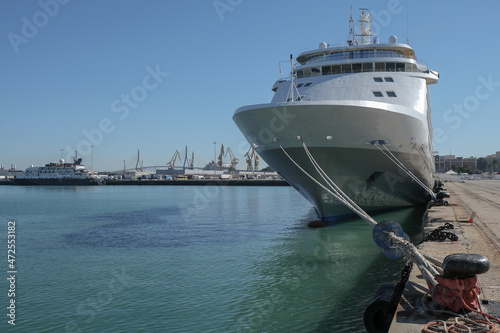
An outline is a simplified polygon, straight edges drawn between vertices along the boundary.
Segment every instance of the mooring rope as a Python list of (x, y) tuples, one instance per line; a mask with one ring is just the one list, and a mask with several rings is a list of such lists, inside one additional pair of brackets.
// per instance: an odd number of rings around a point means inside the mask
[[(416, 264), (419, 269), (427, 282), (429, 282), (436, 287), (437, 283), (435, 276), (439, 275), (438, 270), (434, 267), (432, 263), (428, 261), (424, 255), (410, 242), (401, 237), (397, 236), (392, 233), (386, 233), (391, 243), (400, 248), (407, 258)], [(435, 259), (433, 259), (434, 262), (439, 262)]]
[[(465, 303), (463, 303), (463, 309), (482, 315), (484, 320), (478, 318), (469, 314), (464, 315), (450, 310), (434, 308), (430, 308), (428, 304), (424, 300), (429, 296), (433, 297), (430, 293), (426, 293), (421, 300), (421, 305), (426, 311), (435, 313), (436, 314), (444, 314), (451, 315), (454, 319), (455, 323), (451, 323), (441, 320), (434, 320), (427, 323), (421, 332), (427, 333), (440, 332), (454, 332), (458, 333), (465, 332), (475, 332), (494, 333), (498, 332), (498, 324), (500, 324), (500, 319), (497, 317), (484, 312), (481, 308), (479, 310), (471, 308)], [(459, 321), (465, 322), (461, 325)], [(475, 296), (479, 296), (474, 292)], [(441, 325), (443, 329), (440, 328)]]
[(343, 192), (323, 170), (316, 161), (310, 152), (308, 148), (304, 142), (302, 142), (305, 151), (310, 161), (313, 165), (322, 178), (326, 181), (329, 186), (334, 188), (336, 193), (337, 193), (350, 203), (354, 209), (358, 214), (360, 216), (371, 225), (374, 226), (378, 223), (362, 209), (347, 195)]
[(426, 159), (422, 156), (421, 150), (423, 150), (423, 146), (419, 148), (417, 147), (417, 143), (414, 143), (413, 149), (416, 149), (422, 159), (426, 165), (429, 170), (431, 170), (431, 168), (428, 163)]
[[(435, 195), (432, 190), (421, 181), (403, 164), (387, 147), (383, 141), (379, 140), (375, 140), (370, 143), (379, 149), (386, 157), (387, 157), (400, 168), (411, 178), (431, 195), (433, 201), (437, 201)], [(379, 146), (380, 146), (384, 147), (386, 151), (382, 150)]]
[[(354, 212), (373, 227), (378, 223), (366, 213), (336, 185), (332, 187), (332, 184), (335, 184), (322, 170), (316, 162), (310, 153), (308, 155), (313, 165), (320, 175), (327, 183), (329, 185), (330, 189), (329, 189), (322, 184), (299, 165), (286, 151), (280, 143), (279, 145), (281, 149), (287, 157), (291, 160), (293, 164), (297, 166), (301, 171), (318, 185), (333, 196), (342, 203)], [(306, 150), (308, 148), (303, 141), (303, 146)], [(329, 181), (325, 180), (325, 175)], [(308, 150), (305, 151), (308, 153)]]
[[(296, 166), (307, 176), (318, 185), (350, 209), (374, 228), (378, 223), (342, 191), (320, 166), (314, 158), (304, 141), (301, 139), (304, 150), (314, 168), (327, 184), (329, 188), (328, 188), (311, 175), (294, 160), (277, 140), (275, 140), (279, 145), (284, 154), (289, 158), (292, 163)], [(437, 283), (434, 277), (439, 274), (435, 267), (427, 260), (413, 244), (391, 232), (385, 232), (390, 242), (402, 251), (406, 258), (414, 262), (420, 270), (426, 281), (435, 286)], [(435, 258), (434, 260), (434, 264), (441, 264)]]

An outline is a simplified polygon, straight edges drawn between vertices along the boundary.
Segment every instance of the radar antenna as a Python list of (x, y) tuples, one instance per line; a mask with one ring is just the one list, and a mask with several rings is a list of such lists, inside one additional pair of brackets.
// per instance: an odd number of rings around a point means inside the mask
[[(373, 43), (376, 43), (376, 37), (375, 39), (376, 34), (373, 34), (371, 27), (371, 17), (370, 10), (366, 8), (360, 8), (361, 11), (359, 23), (360, 23), (360, 33), (356, 34), (354, 31), (354, 21), (352, 17), (352, 5), (351, 8), (351, 13), (349, 21), (349, 38), (347, 42), (349, 46), (363, 44), (370, 44), (373, 37)], [(358, 42), (358, 37), (360, 38), (359, 43)]]
[(76, 165), (80, 165), (82, 161), (82, 158), (78, 158), (78, 153), (75, 149), (75, 156), (73, 158), (73, 163)]
[(408, 23), (409, 4), (407, 0), (407, 8), (406, 25), (406, 30), (407, 40), (407, 44), (410, 45), (409, 38), (409, 23)]

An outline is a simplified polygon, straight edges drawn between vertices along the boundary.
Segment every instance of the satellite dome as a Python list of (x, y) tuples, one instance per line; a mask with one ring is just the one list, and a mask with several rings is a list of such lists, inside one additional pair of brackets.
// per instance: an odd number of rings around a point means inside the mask
[(397, 36), (393, 35), (389, 37), (389, 43), (392, 44), (396, 44), (397, 42)]
[(326, 49), (328, 46), (329, 45), (325, 42), (321, 42), (319, 45), (319, 48), (322, 49)]

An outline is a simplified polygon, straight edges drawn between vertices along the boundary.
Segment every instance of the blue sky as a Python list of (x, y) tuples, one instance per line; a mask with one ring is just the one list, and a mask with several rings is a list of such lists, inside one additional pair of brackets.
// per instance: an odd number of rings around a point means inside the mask
[[(0, 163), (7, 167), (14, 163), (20, 168), (59, 160), (62, 148), (65, 159), (77, 148), (90, 166), (89, 142), (94, 145), (94, 167), (101, 171), (122, 169), (124, 159), (129, 167), (134, 167), (138, 148), (145, 165), (165, 165), (177, 150), (195, 151), (195, 165), (203, 166), (214, 158), (214, 142), (231, 148), (240, 161), (239, 168), (245, 168), (244, 157), (248, 145), (232, 120), (233, 110), (244, 105), (270, 102), (272, 95), (271, 86), (280, 77), (278, 62), (315, 48), (323, 41), (332, 44), (342, 43), (347, 38), (350, 4), (357, 19), (359, 7), (370, 7), (382, 42), (395, 33), (401, 43), (407, 39), (407, 16), (409, 40), (418, 57), (440, 73), (440, 82), (430, 87), (434, 127), (436, 131), (435, 149), (441, 153), (462, 156), (484, 156), (500, 150), (500, 113), (496, 110), (500, 104), (500, 67), (498, 63), (499, 47), (495, 35), (500, 5), (497, 1), (348, 1), (233, 0), (181, 1), (51, 0), (29, 1), (3, 0), (0, 4), (1, 59), (0, 138)], [(285, 62), (284, 73), (290, 71)]]

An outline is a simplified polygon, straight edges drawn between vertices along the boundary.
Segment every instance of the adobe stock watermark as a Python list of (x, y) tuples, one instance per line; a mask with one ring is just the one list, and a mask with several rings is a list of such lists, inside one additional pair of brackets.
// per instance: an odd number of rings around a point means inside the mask
[[(149, 93), (158, 88), (163, 81), (170, 73), (161, 71), (160, 66), (158, 64), (153, 68), (148, 65), (145, 69), (147, 73), (143, 78), (141, 84), (134, 86), (129, 93), (122, 93), (120, 97), (113, 100), (110, 105), (111, 112), (117, 115), (119, 120), (123, 121), (128, 118), (131, 111), (139, 107), (140, 103), (146, 99)], [(85, 138), (79, 141), (75, 148), (69, 145), (65, 146), (68, 155), (77, 150), (81, 156), (90, 156), (92, 147), (96, 147), (103, 143), (105, 135), (112, 133), (116, 127), (115, 123), (111, 118), (105, 117), (100, 120), (95, 128), (88, 130), (83, 128), (82, 133)]]
[(389, 25), (392, 20), (392, 17), (401, 13), (404, 8), (399, 0), (388, 0), (386, 8), (378, 11), (371, 11), (372, 22), (371, 23), (372, 32), (376, 34), (380, 34), (381, 30)]
[(238, 324), (237, 332), (260, 332), (259, 327), (263, 324), (265, 320), (271, 318), (276, 309), (283, 305), (287, 299), (286, 295), (304, 285), (304, 281), (311, 278), (319, 267), (334, 256), (335, 250), (335, 243), (329, 234), (324, 241), (320, 237), (312, 255), (305, 258), (298, 264), (293, 265), (288, 272), (284, 273), (279, 280), (275, 279), (269, 298), (255, 306), (251, 314), (238, 320)]
[(292, 110), (286, 106), (282, 108), (273, 108), (270, 113), (273, 116), (269, 120), (267, 126), (262, 126), (259, 130), (256, 137), (254, 136), (251, 137), (253, 143), (259, 144), (268, 144), (274, 141), (279, 133), (283, 132), (294, 120), (298, 115), (294, 113), (290, 112)]
[(22, 25), (19, 34), (12, 32), (7, 33), (7, 37), (13, 50), (16, 54), (20, 51), (19, 47), (26, 44), (38, 35), (39, 31), (49, 23), (50, 19), (54, 18), (59, 12), (62, 5), (68, 4), (71, 0), (39, 0), (38, 4), (41, 10), (37, 11), (29, 18), (25, 16), (21, 17)]
[(193, 186), (195, 187), (190, 187), (193, 194), (192, 201), (190, 205), (182, 204), (180, 206), (183, 218), (187, 222), (192, 221), (192, 216), (197, 214), (201, 212), (202, 213), (206, 211), (210, 204), (210, 200), (220, 195), (220, 186), (217, 184), (208, 184), (201, 187)]
[[(107, 283), (103, 283), (92, 295), (85, 300), (80, 302), (75, 309), (75, 313), (79, 320), (73, 320), (66, 323), (65, 328), (65, 332), (79, 333), (83, 331), (81, 327), (82, 324), (91, 324), (99, 314), (116, 299), (117, 295), (123, 291), (126, 287), (130, 287), (135, 277), (128, 275), (123, 266), (120, 270), (117, 269), (112, 272), (112, 277), (110, 277)], [(106, 280), (100, 279), (98, 281), (104, 281)]]
[(238, 6), (242, 4), (243, 0), (213, 0), (212, 4), (220, 20), (220, 21), (224, 21), (224, 17), (225, 13), (230, 12), (231, 12)]
[[(454, 103), (452, 107), (447, 109), (443, 114), (443, 119), (446, 123), (451, 125), (451, 129), (457, 130), (462, 126), (464, 119), (468, 118), (479, 109), (480, 102), (488, 99), (496, 90), (500, 86), (500, 82), (493, 81), (492, 73), (485, 78), (481, 75), (477, 79), (480, 83), (474, 88), (474, 93), (467, 96), (463, 99), (461, 103)], [(448, 137), (444, 129), (442, 128), (436, 128), (434, 131), (434, 144), (441, 144), (447, 141)]]

